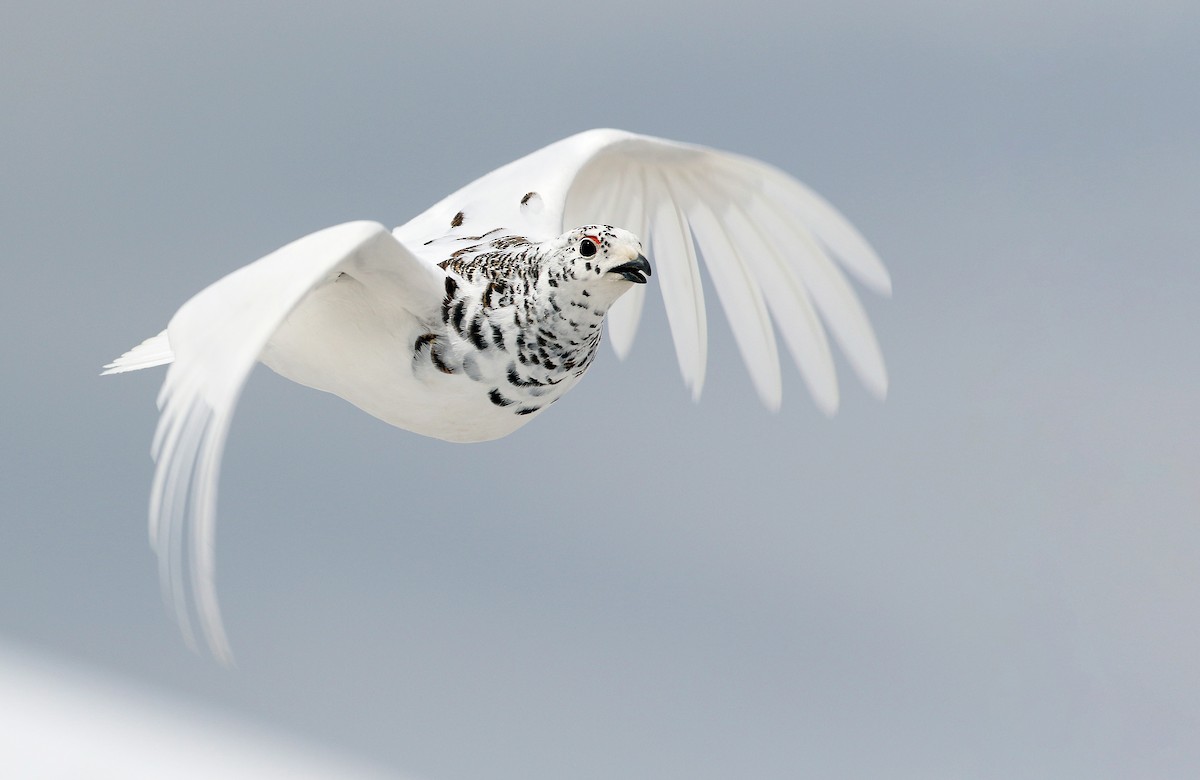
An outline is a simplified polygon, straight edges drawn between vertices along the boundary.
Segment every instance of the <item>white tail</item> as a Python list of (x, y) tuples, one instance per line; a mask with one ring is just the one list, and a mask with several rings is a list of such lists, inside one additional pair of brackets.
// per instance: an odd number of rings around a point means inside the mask
[(143, 369), (166, 364), (171, 362), (175, 359), (168, 340), (167, 331), (163, 330), (159, 334), (144, 341), (103, 367), (102, 375), (114, 374)]

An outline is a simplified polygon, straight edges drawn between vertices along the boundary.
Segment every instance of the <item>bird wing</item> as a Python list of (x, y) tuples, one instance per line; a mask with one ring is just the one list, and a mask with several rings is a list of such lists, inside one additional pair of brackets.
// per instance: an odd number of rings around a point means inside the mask
[(184, 304), (171, 320), (166, 333), (174, 357), (158, 399), (161, 414), (153, 445), (156, 469), (150, 503), (150, 540), (157, 553), (164, 594), (190, 644), (195, 645), (192, 623), (194, 616), (212, 653), (226, 663), (232, 658), (222, 624), (214, 583), (214, 526), (219, 467), (232, 415), (244, 383), (271, 336), (308, 294), (344, 272), (370, 284), (397, 306), (421, 318), (436, 317), (444, 287), (444, 275), (412, 254), (383, 226), (372, 222), (351, 222), (310, 234), (217, 281)]
[[(491, 172), (449, 196), (395, 231), (398, 238), (417, 252), (440, 252), (444, 241), (468, 241), (497, 229), (541, 241), (586, 224), (609, 224), (631, 230), (647, 243), (656, 271), (682, 375), (694, 397), (699, 397), (705, 377), (707, 342), (705, 299), (700, 277), (700, 259), (705, 264), (759, 396), (770, 409), (781, 404), (781, 376), (775, 337), (777, 328), (819, 408), (830, 415), (837, 410), (839, 395), (827, 328), (866, 387), (879, 397), (886, 395), (887, 373), (873, 330), (843, 268), (876, 293), (890, 295), (890, 278), (880, 259), (855, 228), (828, 202), (788, 174), (757, 160), (712, 149), (603, 128), (573, 135)], [(610, 338), (622, 358), (632, 347), (646, 288), (634, 287), (608, 313)]]

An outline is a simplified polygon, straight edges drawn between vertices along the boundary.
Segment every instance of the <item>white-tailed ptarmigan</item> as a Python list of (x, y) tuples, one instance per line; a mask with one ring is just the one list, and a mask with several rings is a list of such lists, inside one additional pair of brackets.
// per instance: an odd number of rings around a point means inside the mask
[(169, 601), (189, 642), (197, 618), (209, 649), (224, 662), (231, 658), (214, 586), (214, 522), (219, 465), (233, 410), (250, 370), (259, 361), (293, 381), (335, 394), (394, 426), (457, 443), (504, 437), (540, 414), (579, 381), (595, 355), (605, 318), (618, 355), (628, 352), (635, 332), (653, 259), (683, 379), (697, 398), (703, 385), (706, 357), (706, 316), (698, 260), (702, 256), (758, 394), (769, 408), (778, 408), (782, 394), (775, 333), (780, 333), (819, 408), (832, 414), (839, 396), (826, 326), (865, 385), (881, 398), (887, 390), (886, 370), (870, 324), (833, 256), (868, 288), (889, 295), (889, 274), (867, 242), (833, 207), (795, 179), (759, 161), (710, 149), (604, 128), (563, 139), (479, 178), (392, 232), (372, 221), (343, 224), (310, 234), (218, 280), (184, 304), (162, 332), (104, 367), (109, 374), (171, 363), (159, 397), (161, 415), (152, 450), (157, 463), (150, 504), (150, 536)]

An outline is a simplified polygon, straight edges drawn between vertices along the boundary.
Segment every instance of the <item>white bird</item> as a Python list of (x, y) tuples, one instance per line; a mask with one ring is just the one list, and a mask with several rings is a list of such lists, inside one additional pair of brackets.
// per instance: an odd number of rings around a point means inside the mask
[(830, 415), (838, 406), (838, 388), (825, 325), (866, 387), (882, 399), (887, 389), (886, 371), (872, 327), (835, 259), (870, 289), (889, 296), (890, 277), (875, 252), (844, 217), (802, 183), (763, 162), (707, 148), (602, 128), (573, 135), (487, 174), (391, 232), (375, 222), (351, 222), (310, 234), (222, 278), (185, 303), (162, 331), (104, 367), (109, 374), (171, 363), (158, 399), (161, 414), (152, 450), (156, 463), (149, 513), (149, 531), (168, 603), (191, 645), (193, 612), (211, 652), (225, 663), (233, 658), (220, 615), (214, 580), (214, 527), (219, 464), (234, 408), (248, 375), (258, 360), (292, 381), (336, 394), (386, 423), (456, 443), (504, 437), (537, 416), (577, 382), (593, 359), (605, 318), (616, 353), (623, 357), (631, 347), (651, 270), (639, 238), (648, 237), (683, 379), (697, 399), (705, 378), (707, 332), (698, 258), (703, 258), (757, 392), (768, 408), (779, 408), (782, 382), (774, 334), (779, 331), (818, 407)]

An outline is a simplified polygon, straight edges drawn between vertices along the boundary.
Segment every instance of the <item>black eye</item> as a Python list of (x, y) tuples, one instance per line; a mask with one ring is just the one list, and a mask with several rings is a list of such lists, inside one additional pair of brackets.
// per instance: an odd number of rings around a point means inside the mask
[(580, 254), (585, 257), (590, 257), (596, 254), (597, 250), (596, 244), (590, 239), (585, 238), (580, 242), (579, 249)]

